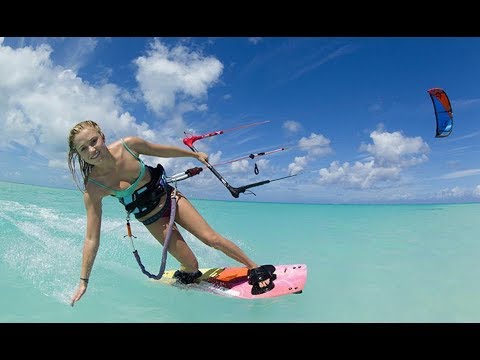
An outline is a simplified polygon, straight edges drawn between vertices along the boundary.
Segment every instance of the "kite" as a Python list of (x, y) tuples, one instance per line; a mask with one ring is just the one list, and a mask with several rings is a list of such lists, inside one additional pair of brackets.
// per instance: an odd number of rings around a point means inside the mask
[(446, 93), (443, 89), (439, 88), (433, 88), (426, 91), (429, 93), (435, 111), (436, 121), (436, 133), (435, 137), (440, 138), (449, 136), (452, 131), (453, 127), (453, 114), (451, 104), (449, 99)]

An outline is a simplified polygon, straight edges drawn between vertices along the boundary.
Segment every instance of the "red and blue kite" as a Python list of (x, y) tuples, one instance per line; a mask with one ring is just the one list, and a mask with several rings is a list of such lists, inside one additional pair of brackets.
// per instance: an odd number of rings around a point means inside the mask
[(427, 90), (431, 98), (434, 107), (436, 119), (436, 138), (446, 137), (449, 136), (452, 131), (453, 127), (453, 114), (451, 104), (449, 99), (446, 93), (443, 89), (439, 88), (434, 88)]

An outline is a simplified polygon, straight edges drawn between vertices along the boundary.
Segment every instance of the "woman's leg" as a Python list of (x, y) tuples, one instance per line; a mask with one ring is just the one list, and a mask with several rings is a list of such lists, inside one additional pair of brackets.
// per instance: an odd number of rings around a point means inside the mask
[[(181, 265), (181, 270), (192, 273), (198, 271), (198, 262), (193, 252), (183, 238), (176, 225), (174, 223), (168, 247), (168, 252), (176, 258)], [(146, 225), (146, 227), (153, 236), (163, 245), (167, 234), (169, 218), (167, 217), (162, 217), (150, 225)]]
[(236, 245), (231, 241), (225, 238), (212, 229), (209, 225), (188, 200), (181, 193), (177, 192), (177, 203), (176, 222), (186, 230), (202, 241), (205, 244), (221, 251), (231, 258), (243, 264), (250, 269), (258, 267), (258, 265), (254, 262)]
[[(179, 192), (177, 192), (177, 201), (175, 221), (186, 230), (199, 239), (205, 244), (221, 251), (228, 256), (237, 261), (243, 264), (250, 269), (257, 268), (257, 264), (248, 258), (246, 254), (236, 245), (213, 230), (188, 200)], [(184, 271), (192, 273), (198, 271), (198, 261), (192, 251), (183, 238), (176, 225), (174, 224), (169, 244), (168, 251), (179, 261), (182, 266)], [(159, 219), (153, 223), (146, 226), (152, 235), (163, 245), (168, 229), (169, 218), (165, 217)], [(261, 288), (268, 286), (271, 279), (267, 279), (258, 283)]]

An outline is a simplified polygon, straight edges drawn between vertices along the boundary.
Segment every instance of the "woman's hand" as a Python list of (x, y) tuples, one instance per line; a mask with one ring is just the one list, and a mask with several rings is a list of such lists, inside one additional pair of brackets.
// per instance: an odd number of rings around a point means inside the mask
[(87, 289), (87, 284), (82, 280), (81, 280), (76, 292), (74, 296), (72, 297), (70, 305), (73, 307), (75, 302), (77, 302), (83, 296)]
[(208, 154), (207, 154), (203, 152), (197, 152), (196, 155), (197, 153), (197, 158), (198, 160), (206, 165), (208, 165)]

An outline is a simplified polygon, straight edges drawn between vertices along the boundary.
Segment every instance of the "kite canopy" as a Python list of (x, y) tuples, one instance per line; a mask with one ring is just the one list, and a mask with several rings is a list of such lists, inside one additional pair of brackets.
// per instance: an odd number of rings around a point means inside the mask
[(449, 99), (446, 93), (443, 89), (439, 88), (434, 88), (427, 90), (431, 98), (434, 107), (436, 119), (436, 133), (435, 137), (440, 138), (449, 136), (453, 128), (453, 114), (451, 104)]

